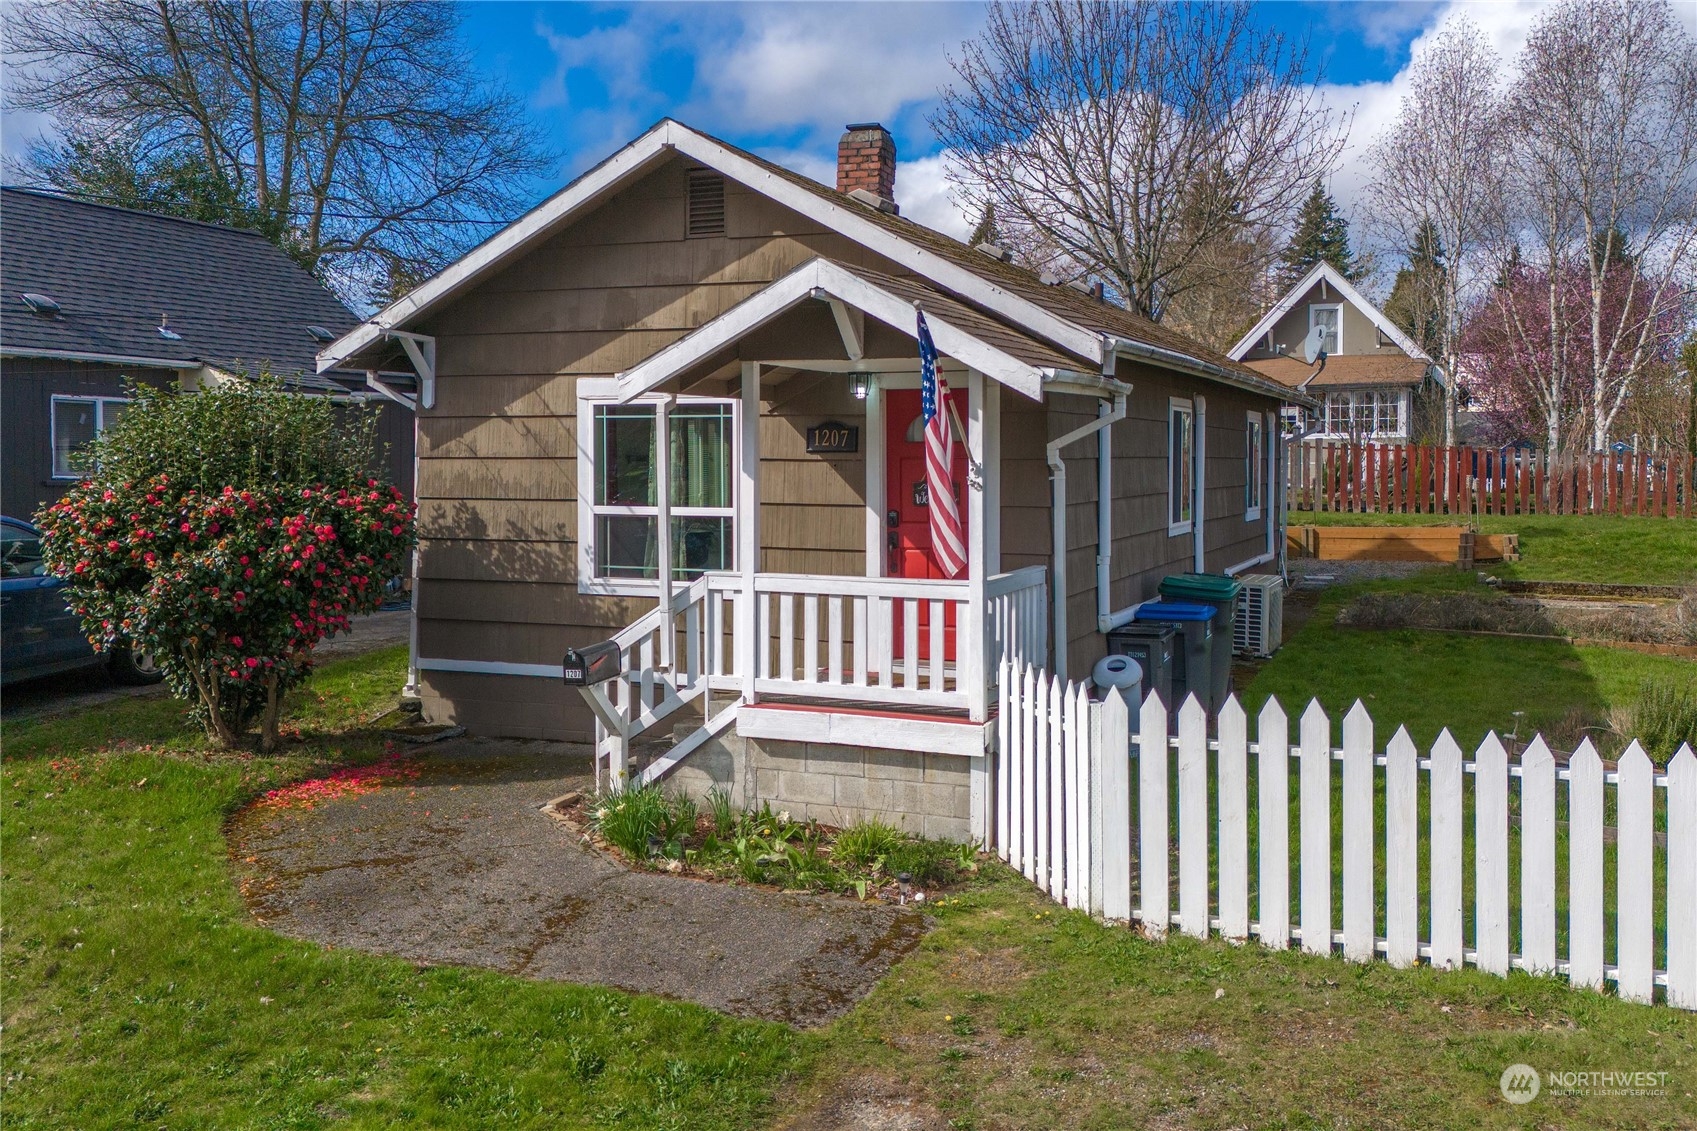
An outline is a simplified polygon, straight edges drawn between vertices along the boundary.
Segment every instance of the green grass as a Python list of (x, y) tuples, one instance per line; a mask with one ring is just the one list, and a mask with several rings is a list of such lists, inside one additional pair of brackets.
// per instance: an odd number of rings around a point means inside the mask
[(405, 668), (405, 648), (324, 667), (301, 696), (293, 720), (307, 735), (274, 760), (211, 753), (169, 700), (125, 700), (64, 718), (7, 727), (0, 797), (4, 885), (3, 984), (6, 1072), (1, 1098), (7, 1127), (384, 1127), (407, 1121), (446, 1127), (743, 1127), (758, 1120), (799, 1050), (792, 1034), (778, 1026), (731, 1019), (699, 1007), (600, 989), (524, 981), (477, 970), (434, 968), (286, 939), (256, 925), (244, 909), (227, 866), (222, 827), (227, 814), (255, 793), (338, 762), (364, 762), (382, 755), (382, 740), (357, 728), (392, 704)]
[(1408, 581), (1344, 587), (1325, 592), (1311, 620), (1258, 672), (1241, 697), (1252, 715), (1275, 694), (1293, 723), (1314, 697), (1331, 713), (1335, 730), (1354, 700), (1361, 699), (1374, 719), (1381, 740), (1405, 724), (1419, 746), (1426, 749), (1445, 725), (1469, 751), (1492, 729), (1506, 735), (1517, 728), (1514, 711), (1526, 712), (1518, 726), (1522, 739), (1539, 729), (1576, 742), (1582, 727), (1606, 727), (1611, 710), (1631, 705), (1647, 678), (1658, 676), (1675, 685), (1697, 684), (1697, 664), (1689, 659), (1562, 642), (1406, 629), (1352, 629), (1335, 626), (1336, 613), (1354, 596), (1369, 589), (1442, 590), (1474, 585), (1471, 578), (1441, 571)]
[[(1470, 519), (1484, 533), (1518, 533), (1522, 560), (1483, 567), (1503, 578), (1522, 580), (1561, 580), (1626, 584), (1697, 585), (1697, 522), (1685, 519), (1596, 516), (1479, 516)], [(1385, 525), (1408, 526), (1455, 525), (1464, 520), (1460, 516), (1400, 515), (1291, 511), (1290, 525)]]
[[(533, 982), (489, 972), (414, 964), (282, 938), (253, 922), (235, 890), (222, 831), (228, 813), (263, 789), (384, 753), (369, 724), (389, 706), (405, 665), (403, 650), (327, 666), (298, 699), (291, 721), (304, 733), (274, 760), (210, 752), (167, 702), (128, 699), (62, 718), (8, 726), (0, 786), (5, 922), (0, 947), (7, 1066), (0, 1093), (8, 1127), (374, 1128), (379, 1126), (689, 1128), (860, 1125), (843, 1114), (882, 1104), (958, 1128), (1023, 1127), (1690, 1126), (1697, 1122), (1697, 1018), (1527, 977), (1408, 971), (1177, 938), (1160, 944), (1055, 907), (999, 866), (928, 906), (938, 926), (849, 1016), (815, 1033), (731, 1019), (698, 1007), (605, 989)], [(1496, 1089), (1502, 1068), (1519, 1060), (1542, 1070), (1598, 1071), (1623, 1065), (1671, 1074), (1665, 1097), (1537, 1100), (1526, 1109), (1505, 1106)]]

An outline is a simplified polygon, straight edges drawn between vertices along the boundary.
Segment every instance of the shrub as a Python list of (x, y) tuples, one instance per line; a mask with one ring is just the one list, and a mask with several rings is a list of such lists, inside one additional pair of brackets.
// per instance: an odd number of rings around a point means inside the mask
[(1697, 678), (1686, 680), (1650, 678), (1641, 685), (1639, 696), (1630, 711), (1629, 738), (1636, 738), (1656, 763), (1667, 763), (1683, 744), (1689, 743), (1697, 751)]
[(343, 409), (322, 397), (287, 394), (273, 378), (184, 393), (136, 387), (131, 408), (90, 448), (90, 475), (40, 515), (47, 567), (66, 580), (65, 595), (93, 644), (104, 648), (120, 641), (154, 657), (175, 695), (195, 704), (195, 714), (210, 736), (225, 746), (236, 746), (256, 719), (262, 722), (261, 749), (274, 750), (283, 696), (310, 673), (316, 642), (349, 628), (351, 618), (379, 607), (385, 581), (401, 572), (413, 539), (412, 510), (402, 493), (369, 476), (379, 457), (370, 414)]

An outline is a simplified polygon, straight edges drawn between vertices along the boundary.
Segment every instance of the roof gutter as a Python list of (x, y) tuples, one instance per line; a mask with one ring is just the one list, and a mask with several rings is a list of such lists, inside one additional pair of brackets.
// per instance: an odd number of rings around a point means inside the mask
[(75, 361), (98, 364), (132, 365), (181, 371), (201, 369), (204, 363), (196, 359), (178, 358), (174, 359), (114, 354), (105, 354), (77, 351), (5, 346), (0, 348), (0, 356)]
[(1117, 354), (1123, 354), (1167, 368), (1190, 373), (1263, 395), (1276, 397), (1283, 401), (1316, 408), (1319, 402), (1270, 381), (1252, 380), (1212, 362), (1208, 362), (1180, 352), (1150, 345), (1131, 339), (1109, 335), (1106, 349)]

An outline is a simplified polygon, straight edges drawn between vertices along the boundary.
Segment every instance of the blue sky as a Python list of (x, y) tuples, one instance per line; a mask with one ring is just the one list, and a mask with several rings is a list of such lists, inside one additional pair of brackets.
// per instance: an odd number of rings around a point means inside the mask
[[(463, 31), (479, 68), (500, 78), (521, 98), (563, 158), (555, 172), (531, 186), (538, 201), (666, 115), (672, 116), (822, 180), (832, 179), (836, 138), (850, 121), (879, 120), (893, 130), (899, 151), (897, 195), (906, 215), (960, 235), (969, 224), (950, 201), (943, 155), (926, 121), (951, 73), (946, 57), (981, 26), (984, 8), (977, 3), (581, 3), (475, 0), (463, 6)], [(1329, 104), (1355, 115), (1350, 145), (1331, 188), (1350, 212), (1361, 188), (1359, 151), (1394, 114), (1405, 70), (1422, 37), (1459, 9), (1482, 26), (1504, 59), (1512, 57), (1542, 5), (1534, 0), (1417, 2), (1290, 2), (1261, 3), (1254, 16), (1296, 40), (1306, 36)], [(12, 154), (53, 123), (35, 115), (5, 113), (3, 150)]]
[[(470, 3), (464, 10), (464, 31), (479, 62), (521, 96), (563, 158), (555, 176), (536, 185), (538, 199), (600, 160), (662, 116), (669, 115), (821, 179), (830, 178), (836, 138), (849, 121), (880, 120), (895, 133), (901, 163), (897, 194), (907, 215), (955, 232), (967, 224), (949, 200), (940, 148), (925, 119), (951, 75), (946, 58), (982, 24), (983, 8), (972, 3), (555, 3), (530, 1)], [(1356, 115), (1354, 141), (1333, 189), (1349, 208), (1360, 186), (1352, 157), (1394, 110), (1400, 78), (1420, 37), (1461, 6), (1510, 53), (1540, 6), (1534, 3), (1292, 2), (1260, 4), (1255, 18), (1297, 40), (1307, 36), (1315, 72), (1323, 76), (1329, 102)]]

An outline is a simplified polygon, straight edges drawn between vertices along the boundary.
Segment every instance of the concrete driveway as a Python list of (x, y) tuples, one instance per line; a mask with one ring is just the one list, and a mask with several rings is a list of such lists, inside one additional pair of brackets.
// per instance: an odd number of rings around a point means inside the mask
[(591, 764), (584, 748), (565, 744), (466, 739), (443, 742), (416, 756), (418, 776), (307, 809), (249, 808), (231, 821), (230, 851), (249, 906), (260, 922), (291, 936), (421, 961), (479, 966), (536, 978), (605, 985), (692, 1001), (726, 1012), (805, 1026), (821, 1022), (849, 1008), (921, 937), (926, 920), (911, 911), (831, 897), (791, 894), (629, 870), (580, 844), (569, 831), (539, 808), (567, 790), (591, 788)]

